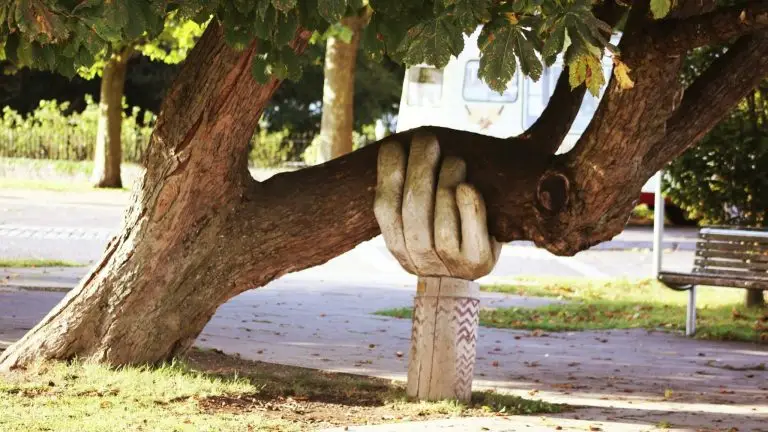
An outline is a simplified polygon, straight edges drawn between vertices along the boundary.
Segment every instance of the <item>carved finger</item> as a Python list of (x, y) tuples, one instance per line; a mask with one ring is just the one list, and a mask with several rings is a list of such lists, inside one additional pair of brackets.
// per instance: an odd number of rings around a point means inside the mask
[(377, 183), (374, 206), (374, 211), (376, 219), (387, 247), (406, 271), (416, 275), (416, 269), (409, 255), (404, 238), (402, 214), (403, 190), (405, 181), (406, 163), (405, 152), (401, 144), (395, 141), (386, 141), (379, 147), (377, 166)]
[(459, 212), (456, 202), (456, 187), (466, 179), (466, 165), (463, 160), (453, 157), (446, 157), (442, 164), (438, 182), (435, 207), (435, 249), (442, 260), (446, 265), (452, 276), (457, 276), (456, 270), (462, 266), (463, 256), (461, 250), (461, 228)]
[(486, 209), (483, 198), (477, 189), (467, 183), (461, 183), (456, 190), (456, 200), (461, 220), (462, 240), (462, 251), (464, 266), (461, 277), (473, 280), (485, 275), (491, 271), (496, 261), (491, 242), (492, 238), (488, 233)]
[(437, 168), (440, 156), (440, 149), (436, 138), (432, 133), (417, 132), (412, 139), (406, 177), (402, 216), (405, 242), (409, 255), (417, 271), (420, 276), (442, 276), (450, 274), (434, 248), (434, 227), (435, 187)]

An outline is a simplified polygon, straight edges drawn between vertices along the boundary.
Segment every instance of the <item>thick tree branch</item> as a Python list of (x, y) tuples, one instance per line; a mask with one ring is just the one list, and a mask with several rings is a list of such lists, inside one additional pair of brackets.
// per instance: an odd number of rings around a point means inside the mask
[(757, 0), (734, 6), (722, 7), (706, 13), (685, 18), (671, 18), (659, 21), (649, 29), (654, 39), (663, 51), (670, 53), (683, 53), (691, 49), (703, 46), (729, 42), (740, 36), (761, 30), (768, 29), (768, 0)]
[[(569, 82), (569, 70), (566, 65), (561, 72), (552, 95), (547, 105), (535, 122), (524, 133), (517, 137), (524, 142), (529, 142), (545, 153), (554, 154), (561, 145), (576, 118), (586, 91), (585, 85), (572, 89)], [(595, 16), (612, 27), (616, 25), (627, 11), (626, 7), (621, 6), (613, 0), (607, 0), (594, 8), (593, 12)]]
[(720, 57), (685, 90), (684, 96), (677, 110), (669, 119), (667, 123), (665, 136), (655, 144), (644, 160), (644, 164), (655, 170), (662, 168), (667, 162), (697, 142), (729, 112), (736, 103), (747, 95), (755, 87), (768, 76), (768, 32), (741, 37), (724, 55)]
[(555, 89), (544, 110), (534, 123), (522, 134), (518, 138), (535, 146), (545, 153), (554, 154), (561, 145), (576, 118), (586, 91), (586, 86), (582, 85), (572, 90), (569, 81), (569, 68), (565, 66), (558, 79)]

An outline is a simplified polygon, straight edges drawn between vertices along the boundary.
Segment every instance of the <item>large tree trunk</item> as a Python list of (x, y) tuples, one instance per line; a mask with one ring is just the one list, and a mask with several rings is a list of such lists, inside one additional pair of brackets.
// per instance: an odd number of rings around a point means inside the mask
[(133, 51), (132, 47), (126, 47), (111, 56), (103, 69), (100, 91), (99, 113), (97, 135), (95, 147), (94, 168), (91, 179), (93, 186), (100, 188), (122, 188), (120, 168), (122, 158), (121, 137), (122, 115), (122, 101), (128, 60)]
[[(186, 350), (222, 302), (242, 292), (265, 284), (281, 275), (325, 262), (379, 233), (373, 212), (378, 145), (372, 145), (324, 164), (293, 172), (280, 174), (260, 183), (251, 178), (247, 169), (248, 144), (261, 112), (280, 82), (256, 83), (249, 74), (255, 43), (241, 53), (226, 47), (221, 29), (213, 22), (191, 53), (164, 104), (146, 156), (146, 175), (134, 190), (134, 203), (125, 216), (122, 233), (111, 241), (101, 262), (42, 322), (0, 356), (0, 368), (19, 366), (36, 359), (67, 359), (78, 356), (119, 364), (159, 362)], [(635, 89), (622, 90), (612, 81), (587, 131), (571, 152), (554, 157), (551, 143), (560, 133), (538, 133), (506, 140), (443, 128), (425, 128), (437, 135), (443, 154), (465, 158), (469, 181), (478, 187), (487, 201), (490, 231), (501, 241), (529, 240), (557, 254), (573, 254), (621, 232), (643, 183), (668, 160), (695, 142), (768, 73), (768, 36), (742, 37), (716, 64), (718, 75), (703, 73), (680, 100), (676, 77), (682, 57), (670, 55), (661, 33), (644, 29), (649, 21), (647, 8), (638, 7), (628, 19), (621, 45), (622, 59), (632, 70)], [(309, 33), (300, 31), (292, 45), (301, 52)], [(386, 138), (409, 145), (412, 130)]]
[(327, 41), (325, 58), (322, 114), (319, 141), (318, 163), (322, 163), (353, 151), (354, 110), (353, 106), (356, 60), (361, 32), (367, 21), (368, 16), (350, 16), (342, 19), (341, 24), (351, 30), (352, 36), (348, 43), (338, 37), (330, 36)]

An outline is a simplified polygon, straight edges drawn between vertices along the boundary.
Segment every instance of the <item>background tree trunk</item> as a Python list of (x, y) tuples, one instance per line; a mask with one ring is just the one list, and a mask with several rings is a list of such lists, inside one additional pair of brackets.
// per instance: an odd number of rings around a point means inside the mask
[(122, 188), (120, 168), (122, 158), (121, 137), (122, 115), (122, 101), (128, 61), (133, 51), (132, 47), (125, 47), (111, 56), (103, 69), (100, 91), (99, 113), (97, 135), (95, 147), (94, 168), (91, 179), (93, 186), (101, 188)]
[(324, 71), (323, 103), (322, 107), (321, 130), (318, 138), (319, 142), (318, 163), (322, 163), (351, 152), (353, 148), (354, 108), (354, 90), (356, 63), (361, 31), (367, 22), (368, 16), (353, 16), (342, 18), (341, 24), (351, 30), (352, 34), (350, 41), (346, 42), (339, 37), (333, 36), (328, 38), (326, 47)]
[(764, 291), (760, 290), (746, 290), (745, 303), (746, 307), (765, 307), (766, 305), (764, 295)]

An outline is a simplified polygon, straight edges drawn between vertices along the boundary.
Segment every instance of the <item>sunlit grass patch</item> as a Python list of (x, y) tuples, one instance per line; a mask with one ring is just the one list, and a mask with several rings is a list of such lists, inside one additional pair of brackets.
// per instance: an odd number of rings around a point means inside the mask
[[(491, 327), (551, 331), (569, 331), (635, 328), (677, 330), (684, 330), (687, 293), (672, 290), (653, 280), (596, 280), (573, 278), (521, 278), (517, 284), (483, 286), (482, 290), (537, 297), (553, 297), (566, 301), (536, 308), (502, 308), (481, 310), (480, 325)], [(768, 342), (768, 310), (743, 307), (743, 290), (700, 286), (697, 290), (697, 330), (696, 337), (704, 339)], [(376, 314), (401, 318), (411, 318), (411, 307), (380, 311)]]

